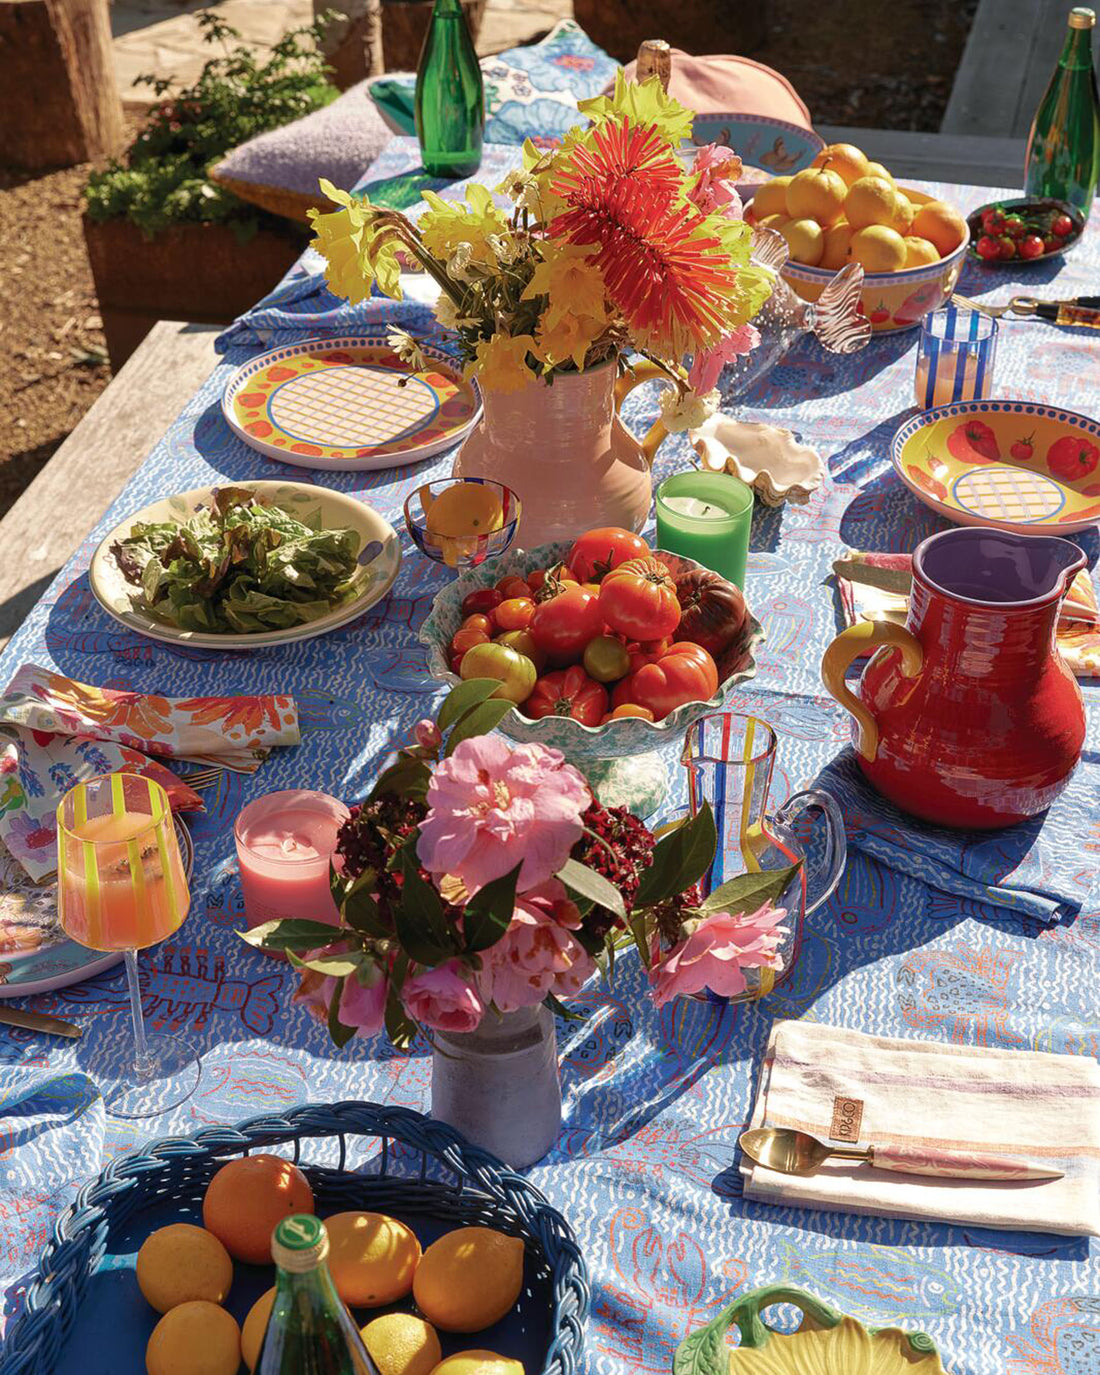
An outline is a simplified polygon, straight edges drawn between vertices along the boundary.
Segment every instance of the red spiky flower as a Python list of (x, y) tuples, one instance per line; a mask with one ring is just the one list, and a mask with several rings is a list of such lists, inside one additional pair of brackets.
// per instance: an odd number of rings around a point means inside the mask
[(563, 157), (563, 166), (550, 187), (569, 207), (549, 225), (551, 235), (576, 244), (597, 244), (597, 251), (588, 259), (603, 272), (607, 292), (638, 341), (665, 356), (677, 357), (715, 345), (729, 328), (729, 310), (737, 291), (737, 268), (707, 218), (678, 196), (683, 174), (668, 145), (656, 129), (633, 125), (626, 116), (596, 128)]

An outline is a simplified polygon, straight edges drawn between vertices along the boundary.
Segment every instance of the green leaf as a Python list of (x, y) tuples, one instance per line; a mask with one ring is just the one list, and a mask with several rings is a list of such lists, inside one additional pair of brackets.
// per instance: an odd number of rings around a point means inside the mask
[(444, 701), (438, 714), (437, 723), (441, 732), (445, 732), (471, 709), (492, 696), (493, 692), (500, 686), (499, 681), (494, 679), (469, 679), (454, 687)]
[(334, 990), (328, 1011), (328, 1028), (331, 1039), (337, 1047), (342, 1049), (356, 1034), (356, 1028), (344, 1025), (339, 1018), (339, 1010), (344, 984), (341, 978)]
[(248, 930), (238, 931), (240, 937), (255, 948), (280, 951), (296, 948), (309, 949), (328, 945), (339, 938), (339, 929), (330, 924), (301, 919), (289, 919), (269, 922)]
[(627, 915), (622, 895), (619, 889), (602, 875), (570, 857), (556, 874), (570, 892), (610, 910), (624, 921)]
[(415, 835), (401, 852), (403, 879), (401, 901), (395, 912), (396, 933), (402, 947), (413, 960), (428, 967), (438, 965), (456, 953), (452, 931), (444, 916), (442, 900), (434, 887), (420, 876), (415, 855)]
[(476, 952), (494, 945), (507, 930), (514, 912), (517, 881), (522, 864), (521, 860), (513, 870), (484, 886), (465, 906), (463, 924), (466, 952)]
[(332, 977), (339, 978), (355, 973), (368, 958), (364, 951), (354, 951), (345, 953), (321, 955), (310, 959), (302, 959), (291, 950), (287, 950), (288, 959), (294, 968), (307, 969)]
[(700, 811), (661, 839), (655, 848), (650, 868), (644, 873), (634, 900), (635, 908), (649, 907), (680, 894), (701, 878), (713, 860), (718, 839), (709, 803), (704, 802)]
[(430, 768), (424, 760), (402, 751), (398, 755), (397, 760), (382, 772), (368, 796), (368, 801), (372, 801), (385, 794), (394, 794), (412, 797), (425, 797), (431, 776)]
[(465, 715), (454, 728), (449, 735), (444, 753), (446, 758), (452, 754), (459, 743), (468, 738), (490, 733), (513, 708), (514, 704), (510, 700), (493, 698), (483, 702)]
[(651, 965), (650, 944), (646, 922), (641, 912), (635, 908), (627, 919), (628, 926), (643, 965), (647, 970)]
[(552, 993), (548, 993), (543, 1000), (544, 1004), (557, 1016), (567, 1021), (584, 1021), (584, 1014), (574, 1011), (566, 1006)]
[(399, 1049), (407, 1049), (416, 1035), (419, 1026), (407, 1013), (397, 994), (395, 979), (389, 986), (384, 1016), (385, 1029), (394, 1046)]
[(783, 894), (801, 868), (802, 860), (790, 866), (753, 873), (746, 873), (730, 879), (708, 895), (699, 910), (705, 913), (727, 911), (735, 915), (756, 910), (765, 902), (772, 902)]

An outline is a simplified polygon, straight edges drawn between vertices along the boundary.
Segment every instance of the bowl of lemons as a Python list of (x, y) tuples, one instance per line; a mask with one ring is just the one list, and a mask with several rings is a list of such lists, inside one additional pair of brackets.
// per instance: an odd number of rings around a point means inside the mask
[(899, 185), (890, 172), (851, 144), (831, 144), (817, 153), (811, 166), (789, 176), (774, 177), (759, 188), (745, 214), (748, 222), (777, 230), (786, 239), (791, 256), (781, 273), (798, 296), (815, 302), (836, 272), (852, 261), (864, 267), (863, 309), (876, 333), (891, 333), (915, 327), (926, 314), (941, 307), (954, 290), (971, 237), (965, 217), (953, 206), (917, 190)]
[(521, 513), (521, 504), (517, 495), (504, 484), (485, 478), (472, 477), (440, 479), (422, 484), (411, 493), (404, 503), (404, 516), (407, 528), (416, 545), (426, 556), (451, 568), (458, 569), (477, 566), (490, 556), (502, 553), (510, 546), (515, 536)]

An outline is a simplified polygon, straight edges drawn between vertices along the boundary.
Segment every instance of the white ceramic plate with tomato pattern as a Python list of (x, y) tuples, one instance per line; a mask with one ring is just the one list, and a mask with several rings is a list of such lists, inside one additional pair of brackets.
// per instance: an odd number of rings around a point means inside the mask
[(954, 523), (997, 528), (1024, 534), (1043, 532), (1068, 536), (1100, 523), (1100, 423), (1082, 415), (1032, 402), (1002, 400), (960, 402), (927, 410), (903, 424), (895, 434), (890, 455), (898, 476), (921, 501)]

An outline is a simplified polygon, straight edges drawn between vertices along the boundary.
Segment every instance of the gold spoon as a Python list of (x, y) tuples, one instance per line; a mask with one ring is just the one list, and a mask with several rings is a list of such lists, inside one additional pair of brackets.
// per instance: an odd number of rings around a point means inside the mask
[(741, 1149), (756, 1164), (775, 1171), (800, 1176), (812, 1175), (825, 1160), (834, 1157), (866, 1163), (880, 1169), (903, 1173), (954, 1178), (1024, 1181), (1062, 1178), (1065, 1172), (1040, 1165), (1018, 1161), (993, 1154), (915, 1146), (876, 1146), (858, 1147), (827, 1144), (803, 1131), (780, 1128), (758, 1128), (746, 1131), (738, 1138)]

